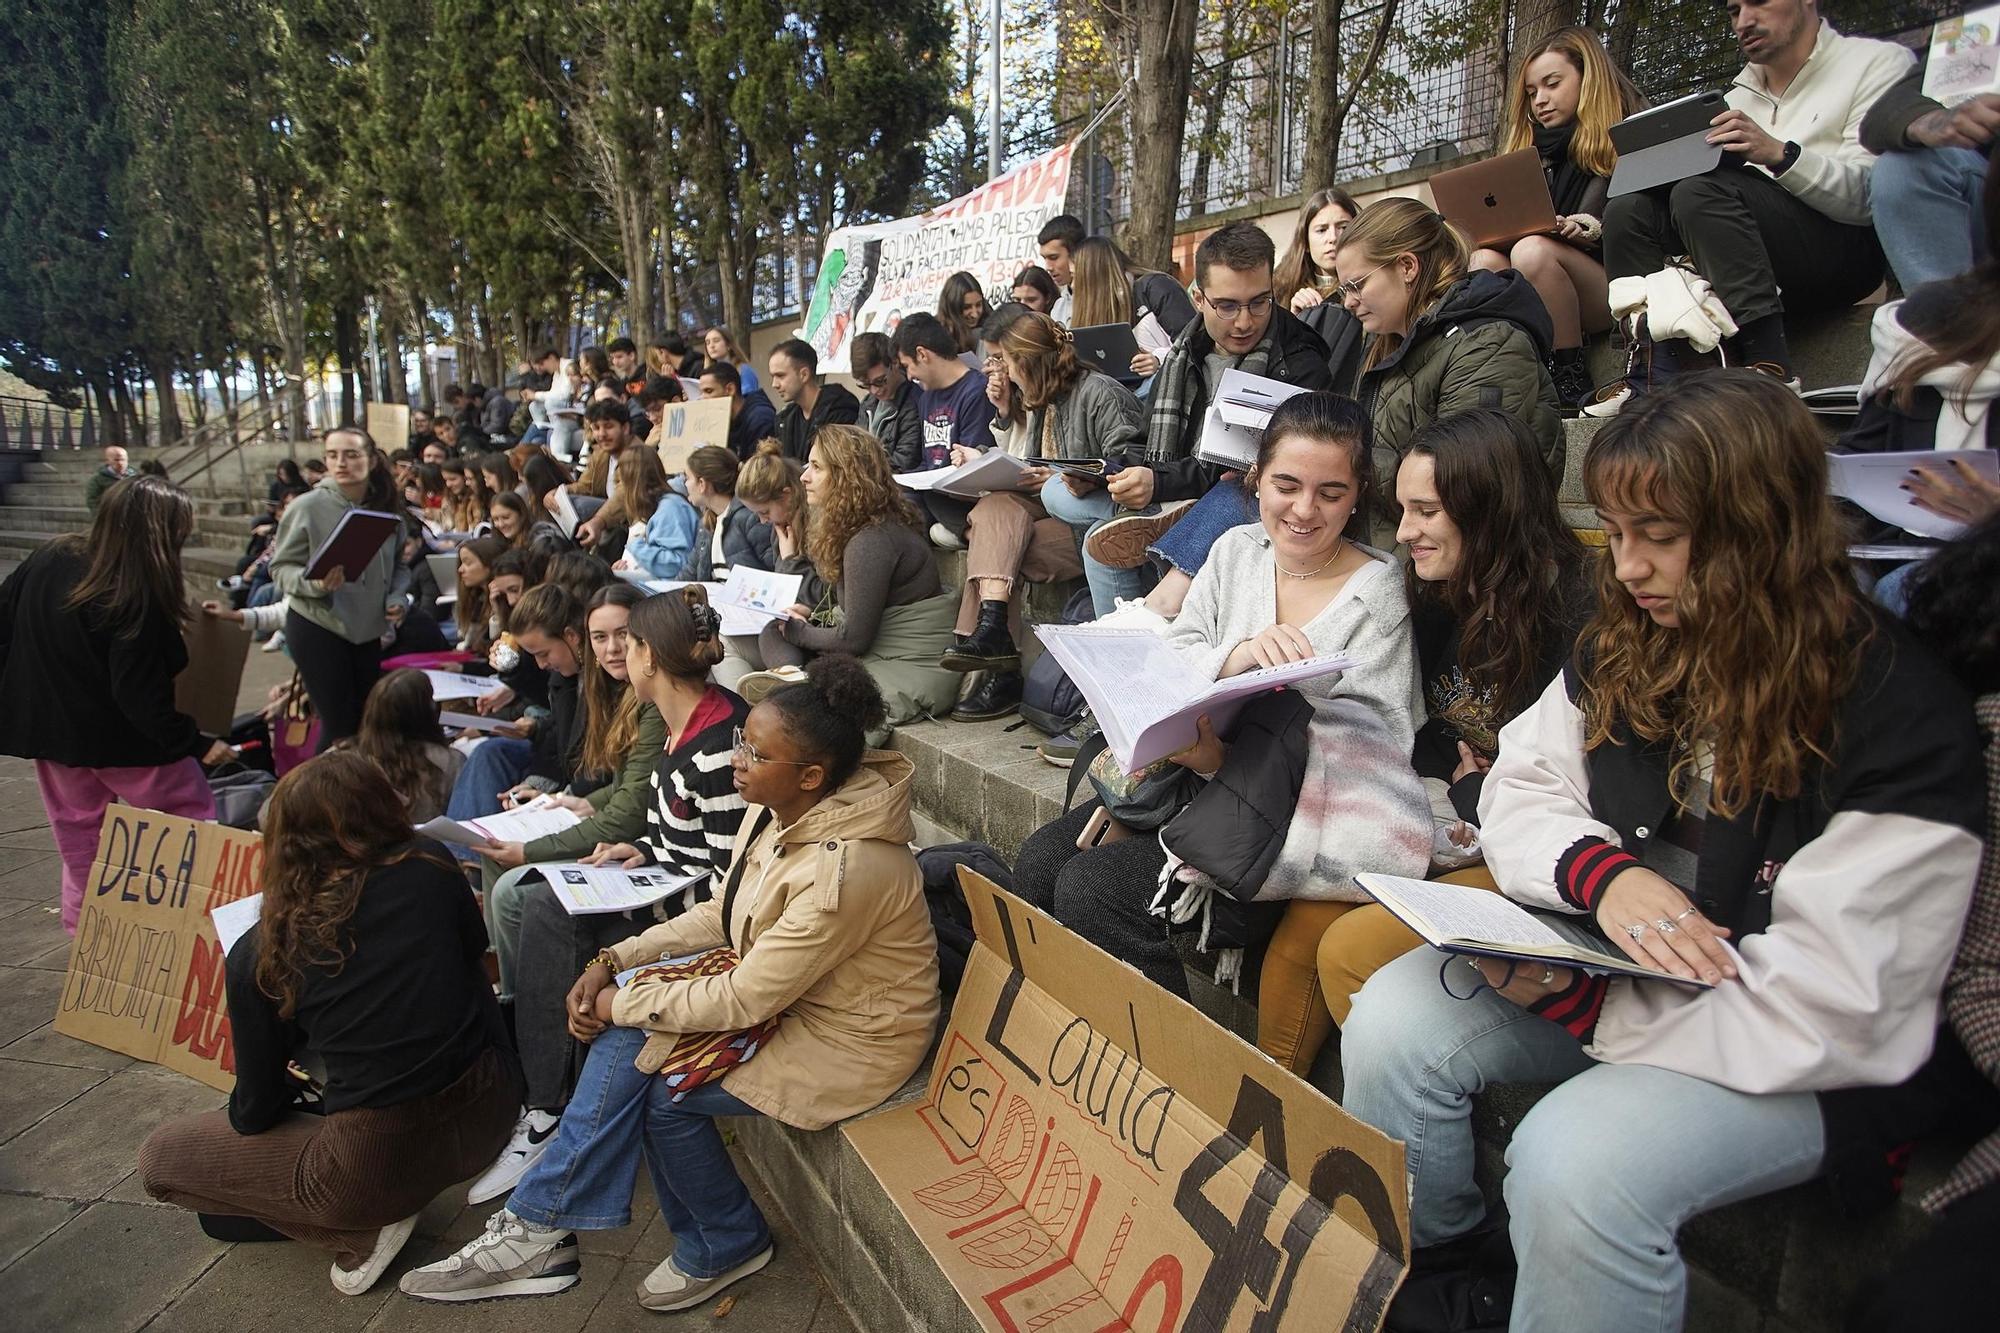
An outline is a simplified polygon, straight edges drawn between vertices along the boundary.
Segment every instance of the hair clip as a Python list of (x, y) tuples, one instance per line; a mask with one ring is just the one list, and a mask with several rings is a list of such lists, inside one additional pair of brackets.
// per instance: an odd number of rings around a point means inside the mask
[(1062, 344), (1074, 344), (1074, 335), (1072, 330), (1057, 323), (1056, 327), (1056, 336)]

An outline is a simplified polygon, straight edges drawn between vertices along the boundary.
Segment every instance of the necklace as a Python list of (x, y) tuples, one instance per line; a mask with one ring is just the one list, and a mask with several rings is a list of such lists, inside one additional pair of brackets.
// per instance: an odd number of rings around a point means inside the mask
[(1326, 562), (1316, 569), (1305, 572), (1295, 572), (1287, 569), (1274, 558), (1274, 566), (1279, 573), (1296, 580), (1304, 580), (1322, 573), (1338, 559), (1344, 549), (1345, 538), (1338, 539), (1333, 553)]

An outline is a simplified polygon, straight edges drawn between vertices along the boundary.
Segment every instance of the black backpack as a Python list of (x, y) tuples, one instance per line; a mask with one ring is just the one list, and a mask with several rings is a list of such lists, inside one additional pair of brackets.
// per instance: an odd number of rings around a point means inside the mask
[[(1051, 654), (1044, 653), (1029, 666), (1024, 678), (1022, 699), (1018, 710), (1022, 718), (1045, 735), (1053, 737), (1066, 731), (1084, 716), (1086, 705), (1083, 696)], [(1076, 591), (1065, 604), (1061, 623), (1070, 625), (1086, 623), (1094, 619), (1094, 606), (1088, 587)]]
[(957, 868), (965, 865), (1011, 893), (1015, 885), (1012, 872), (993, 847), (979, 842), (960, 842), (925, 848), (916, 855), (924, 884), (926, 901), (937, 938), (941, 992), (948, 997), (957, 993), (975, 939), (969, 909), (957, 880)]

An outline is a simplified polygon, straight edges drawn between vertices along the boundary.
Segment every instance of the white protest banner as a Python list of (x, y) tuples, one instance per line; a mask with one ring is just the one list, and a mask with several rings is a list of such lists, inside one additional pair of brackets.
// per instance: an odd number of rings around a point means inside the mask
[(816, 348), (822, 373), (848, 373), (848, 350), (853, 335), (868, 331), (891, 332), (907, 312), (935, 312), (940, 287), (952, 273), (971, 271), (996, 305), (1005, 298), (1018, 269), (1038, 261), (1037, 234), (1044, 224), (1063, 210), (1074, 146), (1071, 141), (920, 217), (838, 228), (827, 237), (802, 336)]

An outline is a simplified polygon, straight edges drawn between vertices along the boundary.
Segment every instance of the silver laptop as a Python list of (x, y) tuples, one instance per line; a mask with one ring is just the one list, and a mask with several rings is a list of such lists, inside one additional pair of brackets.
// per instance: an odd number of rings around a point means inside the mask
[(1610, 135), (1618, 157), (1607, 193), (1611, 198), (1655, 188), (1710, 171), (1721, 161), (1725, 150), (1704, 141), (1714, 118), (1727, 108), (1723, 93), (1711, 90), (1690, 95), (1634, 115), (1611, 127)]
[(1137, 384), (1141, 378), (1131, 372), (1131, 361), (1139, 350), (1131, 325), (1116, 323), (1073, 329), (1075, 354), (1080, 362), (1128, 384)]

